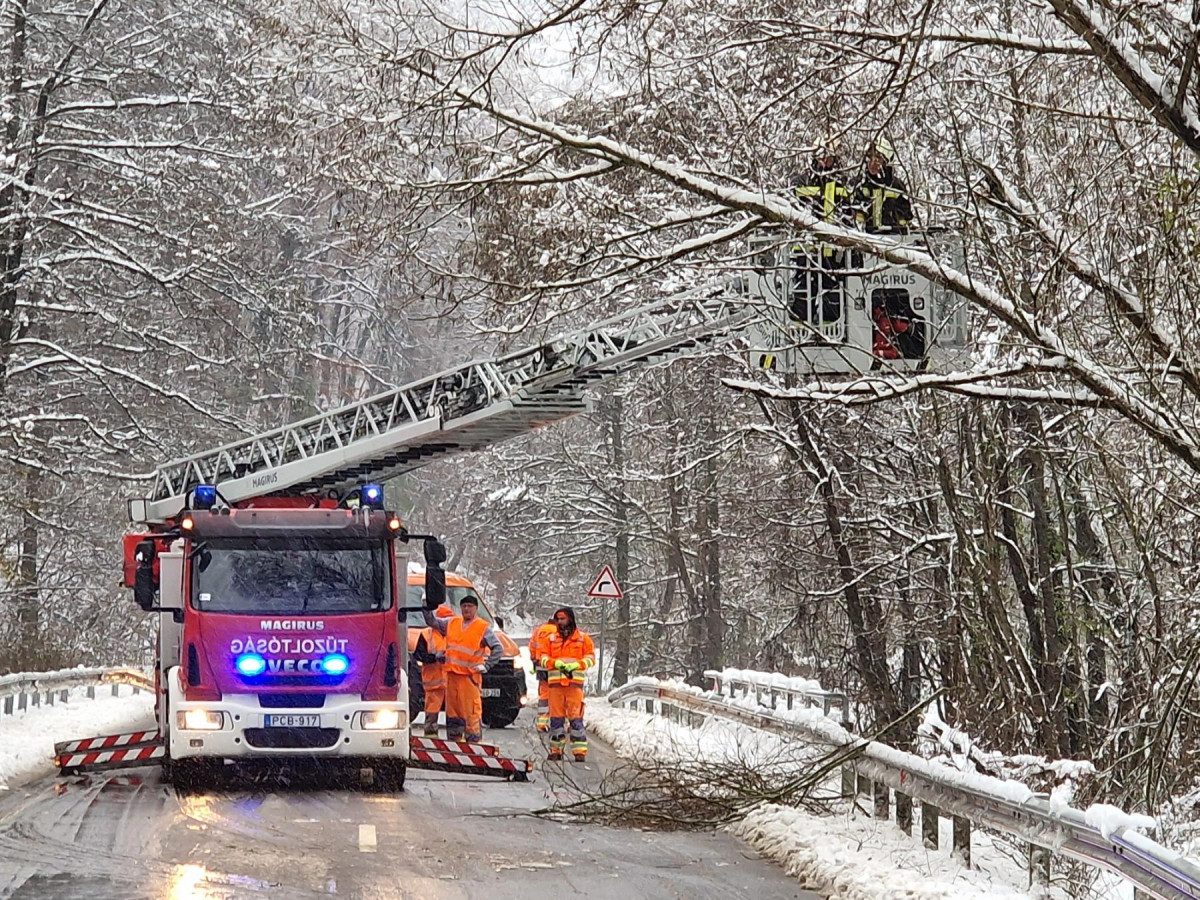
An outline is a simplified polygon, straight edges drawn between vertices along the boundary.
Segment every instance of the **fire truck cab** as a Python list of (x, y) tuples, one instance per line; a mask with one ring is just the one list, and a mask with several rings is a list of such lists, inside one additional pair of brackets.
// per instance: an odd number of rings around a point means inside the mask
[[(201, 762), (294, 757), (324, 757), (350, 761), (373, 770), (376, 782), (402, 785), (410, 747), (405, 616), (407, 537), (398, 517), (365, 503), (352, 510), (327, 501), (278, 499), (274, 502), (259, 500), (236, 509), (202, 501), (182, 514), (173, 529), (126, 537), (126, 579), (142, 609), (160, 613), (156, 666), (158, 726), (168, 748), (168, 775), (178, 776)], [(425, 548), (435, 561), (445, 549), (429, 541)]]

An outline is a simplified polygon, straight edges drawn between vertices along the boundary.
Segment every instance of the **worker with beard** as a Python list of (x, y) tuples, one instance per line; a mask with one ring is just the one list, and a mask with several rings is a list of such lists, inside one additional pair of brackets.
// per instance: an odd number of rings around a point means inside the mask
[(549, 635), (541, 662), (547, 671), (550, 721), (550, 743), (549, 760), (561, 760), (569, 731), (572, 755), (576, 762), (586, 761), (588, 745), (584, 722), (584, 687), (586, 671), (595, 664), (594, 643), (588, 634), (578, 629), (574, 610), (568, 606), (557, 609), (554, 615), (556, 630)]

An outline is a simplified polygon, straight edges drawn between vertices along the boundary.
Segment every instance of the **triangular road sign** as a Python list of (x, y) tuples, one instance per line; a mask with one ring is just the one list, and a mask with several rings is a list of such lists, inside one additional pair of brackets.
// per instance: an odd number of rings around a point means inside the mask
[(590, 597), (605, 599), (621, 599), (623, 595), (610, 566), (605, 565), (586, 594)]

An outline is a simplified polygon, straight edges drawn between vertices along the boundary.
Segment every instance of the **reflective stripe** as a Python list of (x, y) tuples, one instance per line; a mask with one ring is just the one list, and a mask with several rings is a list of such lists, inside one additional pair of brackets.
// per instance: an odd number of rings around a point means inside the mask
[(826, 221), (832, 221), (836, 214), (839, 201), (849, 198), (851, 193), (849, 189), (841, 184), (835, 179), (829, 179), (818, 185), (802, 185), (795, 188), (795, 193), (798, 198), (805, 199), (821, 198), (820, 217)]
[(478, 617), (466, 626), (460, 616), (455, 616), (447, 623), (446, 644), (446, 667), (448, 671), (463, 675), (472, 674), (476, 666), (483, 664), (489, 652), (483, 645), (483, 638), (488, 626), (487, 622)]

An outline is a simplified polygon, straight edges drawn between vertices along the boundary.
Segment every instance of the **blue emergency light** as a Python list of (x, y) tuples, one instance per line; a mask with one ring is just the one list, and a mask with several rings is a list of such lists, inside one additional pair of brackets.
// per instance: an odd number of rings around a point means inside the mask
[(322, 669), (326, 674), (333, 675), (339, 675), (343, 674), (348, 670), (349, 664), (349, 660), (345, 655), (338, 653), (326, 655), (322, 661)]
[(260, 675), (265, 671), (267, 666), (266, 661), (262, 656), (256, 653), (245, 653), (236, 657), (235, 662), (235, 667), (240, 674), (247, 677), (252, 677)]
[(193, 491), (193, 498), (192, 505), (194, 509), (210, 509), (217, 503), (217, 490), (215, 485), (197, 485)]
[(382, 486), (378, 484), (367, 484), (362, 487), (360, 495), (361, 504), (367, 507), (378, 508), (382, 508), (384, 495)]

